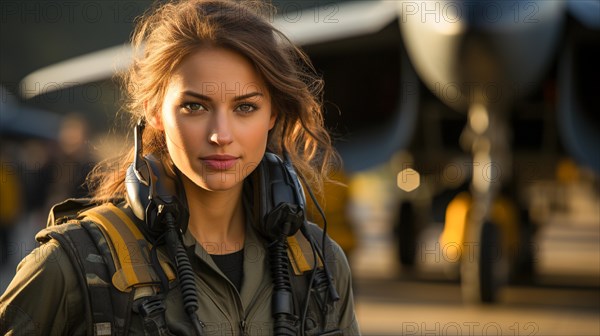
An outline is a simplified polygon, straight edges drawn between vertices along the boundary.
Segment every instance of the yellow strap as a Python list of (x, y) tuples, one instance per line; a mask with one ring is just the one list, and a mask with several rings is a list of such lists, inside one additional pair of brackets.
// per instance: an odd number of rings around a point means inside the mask
[[(142, 285), (155, 284), (160, 283), (160, 280), (152, 267), (150, 259), (150, 250), (152, 246), (147, 242), (139, 229), (129, 216), (123, 211), (111, 203), (110, 203), (91, 209), (82, 213), (81, 216), (86, 217), (98, 224), (107, 237), (109, 237), (112, 255), (116, 270), (112, 277), (112, 283), (118, 289), (124, 292), (129, 292), (134, 288)], [(172, 269), (163, 255), (159, 252), (159, 261), (168, 279), (175, 280), (175, 273)]]
[(311, 268), (306, 259), (299, 246), (298, 242), (294, 236), (292, 236), (287, 238), (288, 244), (288, 256), (295, 274), (299, 275), (311, 269)]
[[(295, 274), (300, 275), (307, 271), (314, 269), (314, 262), (315, 258), (312, 249), (307, 239), (299, 232), (295, 235), (287, 238), (288, 246), (288, 256)], [(321, 259), (317, 255), (317, 266), (321, 268), (322, 264)], [(307, 260), (307, 256), (309, 257)]]
[[(116, 253), (113, 254), (113, 258), (115, 258), (115, 254), (119, 264), (116, 268), (123, 269), (126, 282), (129, 283), (139, 283), (139, 280), (132, 268), (131, 257), (131, 253), (127, 253), (129, 247), (121, 235), (109, 220), (94, 209), (95, 210), (89, 210), (81, 214), (98, 224), (107, 234), (111, 241)], [(120, 273), (118, 272), (114, 274)]]

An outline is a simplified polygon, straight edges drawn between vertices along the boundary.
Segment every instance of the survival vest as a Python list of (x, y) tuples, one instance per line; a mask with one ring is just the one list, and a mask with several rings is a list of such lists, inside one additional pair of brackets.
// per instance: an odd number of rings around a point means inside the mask
[[(78, 281), (82, 290), (86, 320), (87, 335), (128, 335), (131, 313), (135, 309), (143, 309), (139, 313), (143, 318), (144, 327), (148, 335), (169, 335), (164, 318), (165, 307), (161, 300), (156, 299), (158, 289), (176, 279), (176, 272), (168, 257), (159, 252), (153, 254), (151, 244), (146, 240), (136, 224), (138, 220), (127, 206), (110, 203), (98, 204), (89, 199), (69, 199), (54, 206), (49, 213), (47, 227), (36, 235), (36, 240), (43, 244), (51, 239), (58, 241), (76, 270)], [(293, 275), (291, 279), (295, 300), (295, 314), (301, 316), (307, 294), (313, 264), (316, 259), (320, 269), (323, 265), (319, 256), (315, 256), (310, 244), (299, 231), (296, 235), (288, 238), (288, 255)], [(309, 329), (314, 331), (306, 334), (322, 334), (321, 326), (328, 324), (323, 313), (327, 311), (327, 307), (322, 298), (326, 295), (324, 287), (316, 285), (311, 289), (309, 305)], [(322, 233), (316, 225), (310, 225), (309, 229), (320, 245)], [(324, 332), (328, 335), (338, 335), (338, 330)], [(156, 272), (154, 265), (159, 264), (163, 272)], [(133, 305), (141, 301), (143, 305)]]

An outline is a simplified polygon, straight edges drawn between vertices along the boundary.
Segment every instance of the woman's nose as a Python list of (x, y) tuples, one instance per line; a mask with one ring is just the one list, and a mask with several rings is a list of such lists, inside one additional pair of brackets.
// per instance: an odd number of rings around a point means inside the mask
[(209, 142), (219, 146), (223, 146), (231, 143), (232, 142), (232, 138), (229, 133), (225, 133), (220, 131), (214, 130), (209, 134)]
[(211, 131), (209, 132), (208, 141), (213, 144), (220, 146), (224, 146), (230, 144), (233, 140), (229, 123), (225, 118), (217, 118)]

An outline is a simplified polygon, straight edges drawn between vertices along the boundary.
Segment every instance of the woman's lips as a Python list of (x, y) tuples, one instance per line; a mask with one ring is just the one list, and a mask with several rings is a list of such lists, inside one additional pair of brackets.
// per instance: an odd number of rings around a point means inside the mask
[(227, 170), (233, 167), (237, 163), (238, 157), (233, 156), (229, 155), (213, 155), (209, 156), (203, 157), (201, 159), (206, 166), (210, 169), (215, 170)]

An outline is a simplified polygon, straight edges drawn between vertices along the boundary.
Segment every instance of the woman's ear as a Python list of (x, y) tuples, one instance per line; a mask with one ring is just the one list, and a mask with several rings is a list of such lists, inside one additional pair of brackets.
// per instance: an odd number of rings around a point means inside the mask
[(158, 112), (153, 113), (149, 110), (148, 105), (148, 101), (144, 102), (144, 107), (146, 119), (149, 125), (158, 130), (164, 130), (164, 127), (162, 121), (161, 114)]
[(269, 130), (271, 130), (274, 126), (276, 122), (278, 115), (279, 114), (275, 111), (272, 111), (271, 114), (269, 124)]

